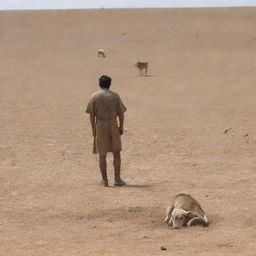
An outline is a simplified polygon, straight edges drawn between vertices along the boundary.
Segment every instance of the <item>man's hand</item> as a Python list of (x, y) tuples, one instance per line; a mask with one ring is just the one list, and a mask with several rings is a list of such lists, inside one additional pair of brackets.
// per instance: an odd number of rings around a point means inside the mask
[(123, 128), (121, 127), (119, 127), (119, 134), (122, 135), (123, 135)]
[(92, 134), (94, 138), (96, 135), (96, 128), (95, 125), (96, 127), (95, 120), (96, 122), (95, 118), (96, 119), (94, 115), (92, 114), (90, 114), (90, 119), (92, 130)]

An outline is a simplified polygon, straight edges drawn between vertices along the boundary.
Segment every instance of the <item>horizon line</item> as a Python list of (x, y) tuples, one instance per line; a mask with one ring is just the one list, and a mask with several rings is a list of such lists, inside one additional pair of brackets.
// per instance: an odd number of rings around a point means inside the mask
[(191, 8), (217, 8), (240, 7), (256, 7), (256, 0), (135, 0), (85, 0), (46, 0), (38, 2), (33, 0), (1, 0), (0, 5), (0, 10), (65, 10), (88, 9), (150, 9)]
[(50, 10), (48, 11), (55, 10), (99, 10), (103, 9), (114, 10), (118, 10), (123, 9), (121, 10), (130, 9), (192, 9), (215, 8), (247, 8), (256, 7), (256, 3), (255, 5), (248, 5), (220, 6), (185, 6), (165, 7), (91, 7), (87, 8), (83, 7), (57, 8), (23, 8), (25, 9), (17, 8), (18, 9), (13, 8), (1, 9), (0, 7), (0, 11), (45, 11)]

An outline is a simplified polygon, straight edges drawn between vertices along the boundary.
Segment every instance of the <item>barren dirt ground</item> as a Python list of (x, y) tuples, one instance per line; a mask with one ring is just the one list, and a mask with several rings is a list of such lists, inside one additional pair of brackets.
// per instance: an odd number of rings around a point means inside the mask
[[(256, 120), (256, 72), (256, 8), (226, 8), (220, 9), (105, 10), (0, 12), (0, 175), (0, 256), (22, 256), (121, 255), (146, 256), (167, 255), (237, 255), (254, 256), (256, 251), (256, 224), (255, 220), (256, 178)], [(98, 77), (103, 74), (110, 75), (113, 79), (112, 90), (118, 92), (128, 109), (126, 114), (122, 156), (122, 175), (129, 185), (121, 188), (113, 187), (112, 158), (109, 154), (108, 170), (111, 186), (107, 188), (101, 187), (96, 155), (92, 155), (92, 139), (89, 118), (84, 112), (90, 96), (98, 87)], [(173, 195), (181, 192), (190, 193), (200, 202), (211, 222), (209, 227), (194, 227), (171, 231), (163, 222), (165, 211)], [(149, 76), (140, 78), (134, 65), (137, 60), (149, 61)], [(104, 48), (107, 58), (97, 58), (97, 48)], [(160, 251), (161, 244), (166, 247), (168, 251)]]

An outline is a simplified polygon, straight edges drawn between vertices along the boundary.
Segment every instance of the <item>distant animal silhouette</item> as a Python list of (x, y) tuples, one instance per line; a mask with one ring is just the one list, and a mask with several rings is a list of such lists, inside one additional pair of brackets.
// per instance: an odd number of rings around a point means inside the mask
[(106, 57), (105, 53), (103, 49), (98, 49), (98, 57)]
[(148, 62), (146, 62), (136, 61), (138, 62), (134, 65), (137, 67), (139, 71), (139, 76), (144, 76), (142, 75), (146, 76), (147, 74), (148, 66)]

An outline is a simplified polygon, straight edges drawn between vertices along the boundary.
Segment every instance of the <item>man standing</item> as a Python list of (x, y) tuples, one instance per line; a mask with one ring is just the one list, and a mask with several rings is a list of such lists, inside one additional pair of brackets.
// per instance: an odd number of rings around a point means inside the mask
[[(127, 110), (118, 94), (110, 90), (109, 90), (111, 83), (111, 78), (104, 75), (99, 78), (99, 85), (101, 89), (92, 95), (87, 107), (86, 112), (90, 114), (90, 120), (94, 139), (93, 154), (99, 154), (99, 165), (103, 181), (103, 186), (108, 187), (107, 169), (107, 165), (106, 158), (108, 152), (113, 152), (113, 161), (115, 180), (114, 185), (118, 186), (122, 186), (127, 184), (120, 178), (121, 159), (120, 152), (122, 150), (121, 141), (121, 135), (123, 134), (124, 116), (124, 112)], [(117, 116), (119, 120), (119, 126), (117, 120)]]

